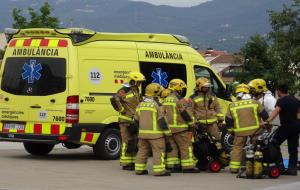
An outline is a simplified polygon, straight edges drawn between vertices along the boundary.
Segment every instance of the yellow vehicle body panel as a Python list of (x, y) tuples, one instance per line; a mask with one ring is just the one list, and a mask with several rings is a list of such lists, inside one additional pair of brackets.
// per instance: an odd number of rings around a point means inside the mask
[[(0, 106), (1, 118), (0, 137), (15, 138), (14, 136), (7, 137), (7, 134), (19, 133), (18, 129), (24, 129), (23, 134), (31, 134), (48, 136), (55, 135), (64, 135), (71, 130), (78, 130), (71, 135), (77, 134), (76, 138), (69, 137), (74, 143), (94, 145), (105, 127), (116, 126), (119, 114), (113, 109), (110, 103), (111, 96), (121, 88), (131, 71), (139, 71), (145, 74), (147, 80), (141, 90), (143, 91), (146, 84), (158, 81), (165, 85), (175, 77), (182, 77), (187, 83), (187, 98), (194, 92), (196, 78), (206, 74), (217, 85), (216, 92), (220, 94), (219, 99), (224, 114), (227, 109), (228, 102), (221, 93), (226, 87), (221, 79), (199, 53), (189, 46), (187, 41), (181, 41), (178, 37), (167, 34), (125, 34), (101, 33), (85, 30), (81, 30), (91, 36), (85, 40), (76, 43), (70, 33), (72, 29), (55, 30), (51, 29), (25, 29), (14, 35), (7, 48), (0, 72), (1, 87), (0, 92)], [(27, 71), (21, 68), (28, 62), (35, 66), (41, 63), (42, 67), (41, 72), (45, 71), (49, 67), (46, 79), (53, 78), (53, 83), (41, 83), (37, 90), (44, 89), (43, 93), (34, 94), (35, 87), (31, 82), (41, 82), (45, 75), (41, 73), (41, 78), (31, 81), (23, 75)], [(79, 121), (75, 124), (66, 123), (66, 99), (70, 96), (79, 96)], [(15, 64), (19, 68), (17, 77), (8, 77), (6, 70), (9, 64)], [(18, 80), (15, 87), (9, 85), (7, 80)], [(57, 70), (51, 66), (58, 64), (66, 66)], [(23, 89), (17, 89), (19, 84), (27, 83)], [(64, 69), (63, 76), (55, 76), (61, 74)], [(195, 71), (199, 72), (196, 77)]]

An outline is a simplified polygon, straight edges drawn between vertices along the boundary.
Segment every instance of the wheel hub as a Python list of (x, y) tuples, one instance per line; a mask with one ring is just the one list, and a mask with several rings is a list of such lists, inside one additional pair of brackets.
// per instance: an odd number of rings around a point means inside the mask
[(119, 138), (115, 135), (111, 135), (107, 136), (107, 137), (105, 141), (105, 148), (108, 153), (112, 155), (117, 154), (119, 152), (120, 148), (120, 143), (121, 145)]

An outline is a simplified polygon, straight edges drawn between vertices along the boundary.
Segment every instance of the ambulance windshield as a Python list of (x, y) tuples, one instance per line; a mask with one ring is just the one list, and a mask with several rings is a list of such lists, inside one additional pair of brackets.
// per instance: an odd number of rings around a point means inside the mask
[(42, 96), (55, 94), (63, 92), (66, 90), (66, 60), (63, 58), (45, 58), (37, 57), (33, 58), (25, 57), (12, 57), (6, 59), (1, 86), (1, 89), (6, 92), (16, 95), (38, 96)]

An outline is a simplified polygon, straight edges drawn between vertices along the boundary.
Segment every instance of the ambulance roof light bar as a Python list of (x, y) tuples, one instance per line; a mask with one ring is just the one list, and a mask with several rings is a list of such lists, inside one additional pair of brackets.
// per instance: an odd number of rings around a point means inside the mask
[(88, 34), (92, 35), (96, 33), (95, 31), (83, 28), (58, 28), (60, 29), (55, 29), (55, 31), (61, 34), (69, 34), (67, 35), (74, 34)]
[(5, 28), (4, 31), (4, 33), (6, 37), (7, 42), (9, 42), (13, 36), (14, 35), (18, 33), (19, 33), (20, 30), (19, 29), (9, 28)]
[(69, 35), (74, 43), (79, 43), (84, 41), (90, 38), (94, 35), (96, 34), (96, 32), (92, 30), (81, 28), (64, 28), (62, 29), (55, 29), (55, 31), (61, 34), (64, 34)]
[(190, 41), (186, 36), (178, 35), (174, 34), (176, 35), (173, 35), (179, 42), (184, 43), (190, 45), (191, 44)]
[(4, 33), (8, 35), (12, 35), (17, 34), (20, 30), (19, 29), (9, 28), (5, 28), (4, 31)]

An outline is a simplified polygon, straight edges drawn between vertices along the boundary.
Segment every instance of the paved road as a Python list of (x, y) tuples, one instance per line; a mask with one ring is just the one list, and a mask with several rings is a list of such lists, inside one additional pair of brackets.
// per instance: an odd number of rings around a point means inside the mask
[(154, 177), (150, 175), (146, 176), (136, 176), (133, 172), (121, 171), (118, 165), (118, 161), (104, 161), (94, 160), (91, 149), (83, 147), (75, 150), (68, 150), (58, 146), (48, 157), (33, 157), (27, 154), (23, 149), (22, 145), (18, 143), (8, 143), (0, 142), (0, 190), (56, 190), (61, 189), (66, 190), (70, 189), (87, 190), (99, 189), (108, 190), (114, 189), (115, 190), (168, 190), (166, 189), (179, 190), (228, 190), (249, 190), (254, 189), (279, 190), (298, 190), (300, 186), (300, 175), (296, 177), (292, 177), (282, 176), (276, 180), (269, 179), (255, 180), (237, 179), (226, 171), (216, 174), (207, 173), (203, 172), (199, 174), (174, 174), (170, 177)]

